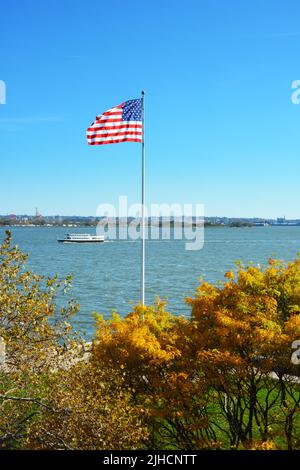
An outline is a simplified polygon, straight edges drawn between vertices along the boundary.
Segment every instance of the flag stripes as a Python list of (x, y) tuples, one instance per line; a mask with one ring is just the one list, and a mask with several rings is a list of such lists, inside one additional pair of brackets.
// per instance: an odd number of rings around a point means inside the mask
[(104, 112), (103, 114), (96, 117), (96, 119), (87, 130), (87, 140), (89, 145), (96, 145), (125, 142), (142, 142), (142, 104), (141, 99), (137, 99), (125, 102)]

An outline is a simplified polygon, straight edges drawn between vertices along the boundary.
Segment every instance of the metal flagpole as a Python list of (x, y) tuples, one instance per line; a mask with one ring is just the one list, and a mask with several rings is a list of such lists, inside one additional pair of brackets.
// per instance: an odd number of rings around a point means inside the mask
[(142, 100), (142, 212), (141, 235), (141, 303), (144, 307), (145, 301), (145, 206), (144, 208), (145, 202), (145, 135), (144, 126), (145, 122), (144, 103), (144, 91), (141, 92)]

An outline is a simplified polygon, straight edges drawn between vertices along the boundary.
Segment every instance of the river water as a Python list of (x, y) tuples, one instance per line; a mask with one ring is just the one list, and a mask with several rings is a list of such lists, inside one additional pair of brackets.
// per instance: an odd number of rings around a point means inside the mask
[[(94, 326), (92, 311), (102, 312), (106, 318), (113, 309), (124, 315), (130, 311), (132, 305), (138, 303), (140, 284), (140, 241), (115, 240), (97, 244), (62, 244), (57, 242), (57, 238), (63, 237), (66, 231), (82, 233), (95, 233), (95, 228), (33, 227), (11, 227), (13, 242), (29, 255), (28, 265), (34, 272), (46, 275), (53, 275), (57, 273), (62, 276), (73, 274), (72, 297), (80, 302), (80, 310), (74, 322), (77, 329), (91, 337)], [(234, 261), (239, 260), (246, 264), (250, 262), (263, 265), (272, 257), (284, 260), (292, 260), (300, 250), (300, 227), (272, 227), (232, 228), (225, 227), (206, 228), (204, 246), (200, 251), (186, 251), (184, 240), (150, 240), (146, 242), (146, 303), (153, 303), (156, 296), (168, 300), (168, 310), (177, 315), (188, 315), (190, 310), (184, 299), (192, 295), (200, 277), (212, 283), (224, 280), (224, 273), (229, 269), (234, 267)], [(5, 228), (0, 227), (0, 236), (3, 240)]]

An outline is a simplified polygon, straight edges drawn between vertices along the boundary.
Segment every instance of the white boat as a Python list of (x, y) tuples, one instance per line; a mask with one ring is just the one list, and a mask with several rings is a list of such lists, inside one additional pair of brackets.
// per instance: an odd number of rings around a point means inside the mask
[(58, 242), (67, 243), (95, 243), (104, 242), (104, 236), (99, 235), (83, 234), (73, 233), (71, 234), (67, 233), (69, 234), (65, 234), (65, 237), (61, 239), (57, 239)]

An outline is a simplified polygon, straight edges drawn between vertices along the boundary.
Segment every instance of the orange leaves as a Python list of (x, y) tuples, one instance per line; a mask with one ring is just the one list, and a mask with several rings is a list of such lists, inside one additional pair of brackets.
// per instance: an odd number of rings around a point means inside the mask
[(224, 276), (226, 278), (230, 280), (234, 280), (235, 279), (235, 275), (233, 271), (227, 271)]
[[(284, 263), (271, 260), (266, 268), (262, 269), (253, 265), (245, 268), (239, 263), (236, 279), (232, 271), (225, 273), (226, 281), (223, 286), (216, 288), (204, 283), (200, 285), (193, 300), (189, 300), (192, 310), (192, 318), (194, 326), (191, 330), (193, 341), (193, 352), (196, 357), (191, 363), (193, 368), (197, 368), (202, 381), (207, 384), (207, 390), (213, 390), (221, 410), (222, 417), (228, 425), (232, 448), (262, 449), (267, 450), (276, 448), (273, 439), (274, 434), (286, 440), (288, 448), (298, 445), (299, 434), (293, 421), (295, 412), (300, 409), (300, 397), (297, 382), (293, 376), (299, 374), (291, 363), (291, 345), (294, 340), (300, 339), (300, 261), (298, 257), (294, 262)], [(268, 423), (271, 421), (277, 424), (272, 431)], [(254, 441), (254, 433), (262, 438)]]
[(224, 275), (230, 282), (225, 283), (223, 288), (215, 288), (206, 283), (201, 284), (197, 290), (197, 294), (194, 300), (190, 300), (193, 318), (198, 324), (195, 334), (194, 341), (198, 344), (200, 349), (220, 348), (225, 351), (237, 353), (243, 357), (252, 357), (268, 350), (269, 354), (277, 349), (300, 336), (299, 324), (300, 298), (300, 267), (299, 258), (292, 263), (284, 264), (273, 260), (269, 260), (269, 266), (265, 269), (261, 269), (252, 265), (246, 268), (239, 266), (237, 278), (234, 283), (234, 273), (230, 270)]
[(284, 331), (292, 340), (300, 339), (300, 314), (297, 312), (296, 314), (292, 313), (291, 315), (285, 323), (284, 326)]
[(110, 320), (105, 321), (101, 320), (97, 333), (94, 349), (94, 357), (105, 359), (106, 355), (108, 360), (121, 364), (126, 363), (131, 366), (145, 363), (151, 365), (168, 362), (181, 353), (176, 346), (177, 335), (173, 328), (176, 321), (174, 317), (164, 310), (164, 304), (159, 303), (154, 307), (144, 307), (138, 306), (124, 319), (116, 315)]
[(222, 370), (232, 371), (232, 368), (238, 368), (245, 365), (245, 361), (240, 356), (229, 351), (224, 350), (220, 349), (210, 349), (212, 350), (199, 351), (198, 355), (198, 359), (199, 359), (203, 368), (207, 370), (209, 368), (212, 373), (213, 369), (217, 372), (218, 376)]
[(250, 447), (246, 445), (245, 446), (246, 449), (249, 450), (257, 450), (270, 451), (277, 450), (277, 446), (276, 446), (275, 442), (269, 439), (270, 440), (265, 441), (259, 440), (249, 443), (250, 445)]

